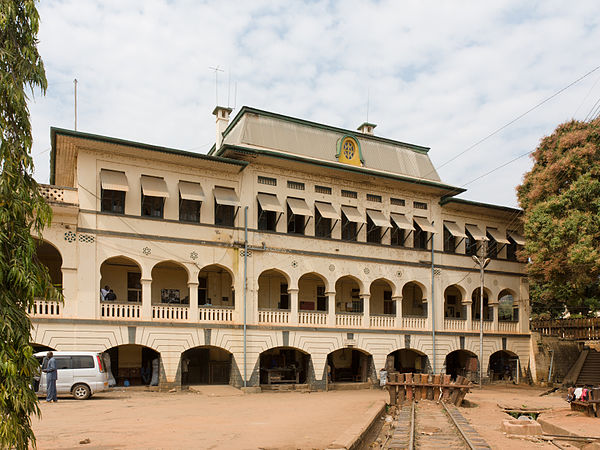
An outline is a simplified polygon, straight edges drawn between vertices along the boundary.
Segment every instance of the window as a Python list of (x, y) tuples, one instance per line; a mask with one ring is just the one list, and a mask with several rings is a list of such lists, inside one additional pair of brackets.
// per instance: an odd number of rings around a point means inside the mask
[(108, 190), (102, 189), (101, 192), (101, 211), (106, 212), (120, 214), (124, 214), (125, 196), (125, 191)]
[(518, 247), (516, 242), (511, 238), (509, 238), (509, 245), (508, 243), (506, 247), (507, 249), (507, 259), (511, 261), (517, 261), (517, 253)]
[(213, 192), (215, 201), (214, 206), (214, 219), (215, 225), (231, 227), (235, 226), (235, 218), (240, 204), (238, 196), (233, 188), (215, 186)]
[(288, 179), (287, 183), (287, 187), (290, 189), (303, 190), (305, 190), (305, 184), (300, 182), (290, 181)]
[(127, 298), (128, 302), (141, 302), (142, 287), (141, 286), (141, 273), (137, 272), (127, 272)]
[(376, 226), (370, 216), (367, 213), (367, 242), (372, 243), (381, 243), (381, 226)]
[(200, 221), (200, 214), (201, 202), (199, 201), (190, 200), (182, 199), (180, 195), (179, 206), (179, 221), (199, 223)]
[(396, 223), (392, 220), (391, 241), (391, 245), (396, 246), (404, 246), (405, 240), (405, 230), (398, 227)]
[(392, 300), (392, 292), (390, 291), (384, 291), (383, 300), (384, 298), (384, 314), (389, 315), (396, 315), (395, 301)]
[(219, 205), (215, 200), (215, 225), (227, 226), (232, 227), (234, 226), (235, 211), (235, 207), (230, 205)]
[(379, 195), (371, 194), (367, 194), (366, 197), (367, 201), (376, 202), (382, 203), (382, 197)]
[(426, 210), (428, 209), (428, 207), (427, 203), (421, 202), (419, 202), (415, 201), (414, 203), (413, 201), (413, 206), (415, 209), (419, 209)]
[(291, 208), (288, 203), (287, 207), (287, 211), (288, 223), (287, 232), (291, 234), (297, 234), (304, 235), (305, 229), (305, 216), (293, 213)]
[(280, 285), (280, 301), (278, 307), (278, 309), (288, 310), (290, 309), (289, 300), (288, 285), (283, 283), (281, 284)]
[(455, 253), (456, 247), (456, 239), (454, 235), (450, 232), (446, 226), (445, 225), (443, 229), (444, 235), (444, 252), (446, 252)]
[(94, 368), (94, 361), (92, 356), (73, 356), (71, 357), (72, 361), (72, 368), (75, 369), (87, 369)]
[(261, 184), (273, 186), (276, 186), (277, 184), (277, 179), (269, 177), (262, 176), (258, 176), (258, 183)]
[(318, 193), (329, 195), (333, 194), (332, 193), (332, 188), (330, 187), (315, 185), (315, 192)]
[(318, 207), (315, 207), (315, 236), (325, 238), (331, 238), (331, 219), (323, 217), (320, 212)]
[(351, 308), (349, 312), (361, 313), (364, 311), (362, 299), (361, 301), (359, 294), (359, 289), (352, 289), (351, 292), (352, 304)]
[(270, 211), (264, 210), (261, 206), (260, 201), (258, 201), (258, 229), (264, 231), (276, 231), (277, 217), (277, 213), (274, 211)]
[(357, 241), (357, 223), (349, 220), (345, 213), (342, 212), (342, 240), (351, 241)]
[(325, 287), (323, 286), (317, 286), (317, 310), (320, 311), (327, 311), (327, 297), (325, 294)]
[(477, 255), (478, 247), (477, 242), (474, 238), (473, 236), (467, 228), (466, 230), (466, 234), (467, 236), (465, 240), (465, 254), (468, 255)]
[(198, 279), (198, 306), (203, 305), (210, 304), (210, 302), (207, 296), (207, 278), (202, 277)]
[(414, 228), (414, 239), (413, 243), (414, 248), (421, 249), (427, 249), (428, 238), (427, 234), (429, 234), (421, 228), (417, 222), (413, 222)]
[(164, 197), (158, 197), (142, 195), (142, 203), (141, 207), (142, 213), (141, 215), (146, 217), (163, 218), (164, 208)]
[(56, 368), (57, 370), (66, 369), (71, 369), (73, 368), (71, 356), (56, 356), (55, 358)]
[(404, 207), (405, 205), (405, 201), (404, 199), (392, 198), (390, 200), (391, 205), (400, 206)]
[(347, 198), (352, 198), (356, 199), (357, 197), (357, 192), (353, 191), (345, 190), (341, 190), (341, 196)]
[(498, 256), (498, 244), (494, 237), (488, 231), (487, 235), (488, 239), (487, 248), (487, 255), (489, 258), (496, 259)]

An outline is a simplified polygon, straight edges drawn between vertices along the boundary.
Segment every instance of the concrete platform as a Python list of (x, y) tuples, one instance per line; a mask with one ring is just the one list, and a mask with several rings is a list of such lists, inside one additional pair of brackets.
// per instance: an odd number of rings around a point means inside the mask
[(226, 397), (243, 396), (244, 392), (232, 386), (228, 385), (191, 385), (187, 387), (190, 392), (193, 392), (208, 396), (209, 397)]
[(569, 407), (552, 410), (551, 412), (544, 412), (538, 417), (538, 421), (541, 425), (544, 433), (553, 434), (559, 434), (575, 436), (584, 436), (600, 438), (600, 418), (587, 417), (583, 412), (571, 411)]

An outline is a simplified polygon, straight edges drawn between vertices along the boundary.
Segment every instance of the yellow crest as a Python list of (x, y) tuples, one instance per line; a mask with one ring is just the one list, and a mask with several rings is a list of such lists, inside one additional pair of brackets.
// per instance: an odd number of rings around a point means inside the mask
[(356, 139), (350, 136), (345, 136), (338, 142), (337, 157), (339, 162), (357, 166), (362, 166), (364, 161), (363, 160), (359, 143)]

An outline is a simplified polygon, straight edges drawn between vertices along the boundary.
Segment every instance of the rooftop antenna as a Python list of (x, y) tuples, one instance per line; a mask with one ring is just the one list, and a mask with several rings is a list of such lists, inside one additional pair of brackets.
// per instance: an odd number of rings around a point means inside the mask
[(236, 106), (237, 96), (237, 80), (234, 84), (234, 104), (233, 108), (235, 111)]
[(231, 78), (231, 71), (229, 71), (228, 74), (228, 90), (227, 105), (228, 109), (230, 106), (230, 96)]
[(219, 65), (215, 66), (217, 67), (210, 67), (208, 68), (215, 71), (215, 84), (216, 106), (218, 106), (218, 72), (224, 72), (224, 70), (220, 69)]
[(370, 97), (370, 88), (368, 88), (367, 97), (367, 104), (366, 119), (367, 124), (369, 121), (369, 115)]
[(77, 131), (77, 85), (78, 81), (76, 78), (73, 80), (74, 86), (74, 130)]

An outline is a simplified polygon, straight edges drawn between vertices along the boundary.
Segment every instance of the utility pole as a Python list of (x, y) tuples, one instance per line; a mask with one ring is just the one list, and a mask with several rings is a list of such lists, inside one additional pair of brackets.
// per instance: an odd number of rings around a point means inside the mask
[(480, 293), (479, 297), (480, 305), (480, 335), (479, 358), (479, 388), (482, 389), (482, 384), (483, 350), (483, 315), (484, 281), (484, 270), (491, 260), (486, 258), (487, 244), (486, 240), (482, 240), (480, 247), (479, 257), (472, 255), (473, 259), (480, 269)]

